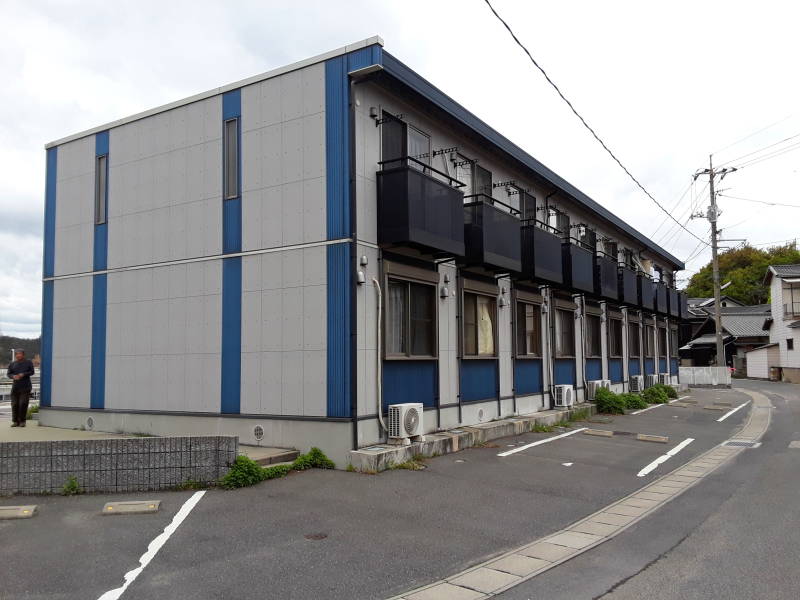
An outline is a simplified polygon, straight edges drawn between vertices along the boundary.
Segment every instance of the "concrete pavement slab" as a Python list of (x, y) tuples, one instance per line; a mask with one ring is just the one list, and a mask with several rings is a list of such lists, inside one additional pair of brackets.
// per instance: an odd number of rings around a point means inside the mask
[(519, 553), (528, 556), (552, 562), (558, 561), (574, 553), (576, 549), (554, 544), (544, 541), (545, 542), (537, 542), (520, 550)]
[(592, 534), (565, 531), (547, 539), (550, 543), (564, 546), (576, 549), (582, 549), (602, 539), (603, 536)]
[(519, 576), (485, 567), (481, 567), (465, 574), (450, 579), (449, 582), (458, 586), (465, 587), (488, 594), (519, 581)]
[(650, 488), (645, 489), (647, 490), (636, 492), (635, 497), (651, 500), (660, 501), (667, 499), (673, 494), (669, 493), (659, 493), (650, 491)]
[(569, 528), (570, 531), (574, 531), (596, 535), (605, 536), (609, 535), (619, 529), (619, 526), (617, 526), (589, 520), (573, 526)]
[(513, 554), (489, 563), (488, 562), (487, 567), (522, 577), (530, 574), (550, 564), (550, 562), (542, 559), (534, 558), (525, 555), (517, 554)]
[(646, 512), (647, 512), (648, 508), (635, 507), (626, 505), (620, 503), (605, 509), (605, 512), (613, 514), (636, 517), (640, 516)]
[(407, 600), (478, 600), (484, 597), (484, 593), (458, 586), (445, 582), (418, 592), (403, 597)]

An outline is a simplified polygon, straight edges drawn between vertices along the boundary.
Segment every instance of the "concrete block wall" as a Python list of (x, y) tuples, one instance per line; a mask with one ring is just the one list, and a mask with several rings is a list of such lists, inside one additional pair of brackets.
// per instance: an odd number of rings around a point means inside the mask
[(238, 438), (233, 436), (191, 436), (187, 437), (150, 437), (144, 438), (25, 442), (0, 442), (0, 495), (19, 494), (60, 493), (70, 477), (75, 477), (84, 492), (121, 492), (170, 489), (190, 481), (212, 484), (225, 474), (238, 453)]

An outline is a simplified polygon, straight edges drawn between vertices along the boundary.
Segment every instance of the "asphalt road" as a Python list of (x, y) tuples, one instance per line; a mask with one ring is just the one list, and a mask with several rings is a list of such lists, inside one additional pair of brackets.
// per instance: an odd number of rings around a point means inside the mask
[[(671, 436), (669, 445), (640, 442), (625, 434), (605, 439), (578, 434), (499, 458), (497, 454), (555, 434), (530, 434), (496, 441), (493, 447), (474, 449), (429, 460), (424, 471), (393, 471), (374, 476), (342, 472), (310, 471), (234, 492), (209, 490), (121, 598), (197, 598), (364, 599), (389, 597), (456, 572), (563, 527), (629, 493), (728, 438), (748, 414), (745, 408), (719, 424), (720, 411), (665, 406), (634, 416), (617, 417), (610, 423), (591, 423), (591, 427)], [(776, 418), (765, 442), (761, 448), (743, 453), (739, 459), (618, 537), (506, 593), (503, 598), (633, 598), (721, 597), (717, 595), (691, 596), (691, 579), (683, 589), (673, 571), (712, 578), (712, 558), (751, 561), (748, 541), (760, 538), (732, 533), (745, 506), (755, 512), (763, 501), (771, 508), (760, 518), (779, 521), (763, 531), (782, 531), (798, 509), (780, 509), (797, 489), (780, 469), (760, 484), (766, 459), (781, 450), (786, 470), (798, 461), (786, 448), (788, 438), (800, 439), (795, 421)], [(125, 573), (138, 566), (139, 558), (191, 493), (126, 494), (115, 499), (159, 497), (163, 510), (155, 515), (104, 517), (98, 514), (107, 496), (37, 498), (41, 515), (25, 521), (0, 521), (0, 598), (95, 598), (122, 584)], [(787, 590), (794, 582), (797, 552), (774, 541), (765, 554), (784, 554), (769, 577), (777, 578), (782, 564)], [(665, 450), (690, 437), (696, 440), (646, 478), (636, 474)], [(718, 398), (738, 403), (747, 399), (739, 391), (696, 393), (707, 403)], [(730, 536), (698, 535), (714, 522)], [(694, 536), (714, 546), (703, 552), (688, 546)], [(776, 492), (772, 499), (759, 501), (758, 496), (767, 482)], [(748, 489), (753, 496), (742, 496), (738, 510), (728, 500)], [(782, 401), (776, 401), (777, 418), (790, 408)], [(675, 596), (657, 579), (664, 575), (675, 590)], [(18, 504), (21, 499), (2, 499), (0, 504)], [(775, 393), (795, 388), (774, 385)], [(719, 517), (726, 510), (736, 510), (733, 516)], [(685, 543), (689, 554), (677, 556)], [(756, 529), (760, 522), (747, 515)]]

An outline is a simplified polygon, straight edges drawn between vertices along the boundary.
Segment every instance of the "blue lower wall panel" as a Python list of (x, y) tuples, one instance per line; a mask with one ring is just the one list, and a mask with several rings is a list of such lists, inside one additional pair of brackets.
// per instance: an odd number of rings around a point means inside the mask
[(613, 383), (619, 383), (623, 382), (623, 364), (621, 358), (610, 358), (608, 362), (609, 372), (609, 380)]
[(670, 374), (675, 375), (677, 375), (679, 371), (679, 363), (678, 358), (671, 358), (670, 361)]
[(241, 201), (240, 197), (223, 201), (223, 253), (227, 254), (240, 252), (242, 247), (241, 241), (242, 237), (242, 222)]
[(596, 380), (602, 379), (602, 360), (598, 358), (587, 358), (586, 361), (586, 377), (587, 381)]
[(542, 375), (542, 359), (525, 359), (514, 361), (514, 388), (515, 394), (521, 395), (541, 393), (543, 388)]
[(438, 365), (437, 361), (431, 360), (424, 361), (390, 360), (383, 362), (383, 375), (382, 379), (383, 393), (383, 408), (385, 412), (389, 405), (412, 402), (420, 402), (427, 407), (435, 407), (437, 403), (437, 395)]
[(653, 358), (645, 358), (645, 373), (646, 375), (655, 373), (655, 359)]
[(576, 376), (575, 359), (556, 359), (554, 362), (554, 385), (575, 385), (576, 381)]
[(54, 281), (43, 281), (42, 302), (42, 318), (41, 345), (40, 354), (41, 358), (40, 377), (40, 402), (41, 406), (51, 406), (52, 353), (53, 343)]
[(665, 358), (659, 358), (659, 366), (658, 373), (667, 373), (667, 359)]
[(462, 402), (468, 402), (498, 398), (498, 361), (494, 359), (484, 360), (462, 360), (460, 374), (460, 397)]
[(221, 413), (230, 414), (238, 414), (240, 410), (241, 384), (241, 343), (242, 299), (242, 270), (241, 257), (223, 258), (222, 269), (222, 332), (221, 355)]
[(93, 275), (92, 321), (91, 364), (90, 397), (90, 408), (95, 409), (104, 409), (106, 349), (107, 299), (107, 274)]
[(640, 360), (637, 358), (630, 358), (629, 361), (629, 376), (637, 375), (641, 375), (641, 369)]

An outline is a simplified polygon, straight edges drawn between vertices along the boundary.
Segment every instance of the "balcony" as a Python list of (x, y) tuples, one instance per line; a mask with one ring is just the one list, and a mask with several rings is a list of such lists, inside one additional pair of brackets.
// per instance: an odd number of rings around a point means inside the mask
[(675, 317), (679, 317), (680, 313), (679, 292), (673, 288), (668, 288), (668, 303), (669, 315)]
[(678, 297), (679, 315), (680, 319), (685, 320), (689, 318), (688, 307), (688, 300), (686, 292), (678, 292)]
[(594, 260), (595, 256), (593, 251), (572, 243), (567, 242), (562, 244), (562, 258), (564, 274), (564, 283), (576, 291), (583, 292), (594, 293)]
[(618, 277), (619, 299), (625, 304), (631, 306), (638, 306), (640, 302), (638, 289), (637, 272), (626, 267), (620, 267), (618, 273)]
[(465, 256), (469, 263), (480, 264), (494, 270), (517, 272), (522, 271), (521, 246), (521, 225), (517, 210), (500, 202), (485, 194), (477, 194), (464, 197), (463, 213), (464, 225)]
[(784, 319), (796, 319), (800, 318), (800, 302), (791, 302), (783, 304), (783, 311)]
[(465, 251), (464, 234), (463, 194), (459, 189), (463, 184), (448, 176), (411, 157), (381, 162), (383, 169), (377, 173), (378, 181), (378, 240), (380, 244), (409, 246), (438, 255), (448, 255), (463, 256)]
[(641, 273), (637, 273), (637, 283), (639, 304), (643, 309), (652, 311), (655, 307), (655, 291), (654, 282), (647, 276)]
[(522, 221), (521, 235), (522, 239), (522, 270), (525, 275), (537, 281), (558, 285), (562, 285), (564, 281), (564, 273), (561, 253), (562, 238), (555, 229), (541, 222), (531, 219)]
[(595, 293), (599, 296), (603, 298), (616, 301), (620, 299), (620, 294), (618, 282), (618, 267), (616, 258), (603, 254), (598, 254), (595, 258), (594, 270), (595, 280)]
[(655, 310), (659, 313), (663, 314), (667, 314), (668, 310), (667, 301), (667, 286), (662, 282), (653, 282), (655, 306)]

